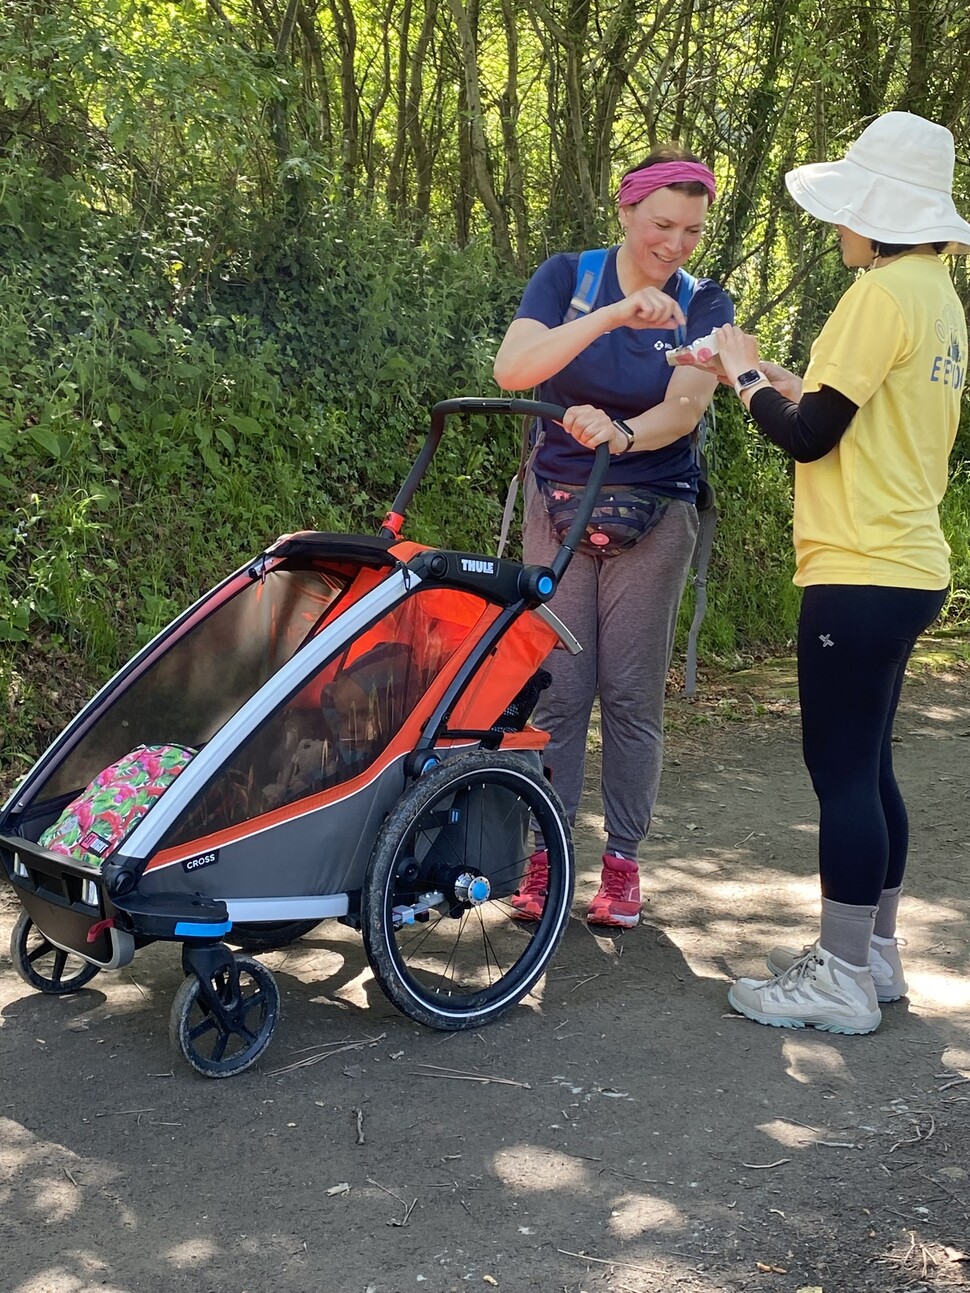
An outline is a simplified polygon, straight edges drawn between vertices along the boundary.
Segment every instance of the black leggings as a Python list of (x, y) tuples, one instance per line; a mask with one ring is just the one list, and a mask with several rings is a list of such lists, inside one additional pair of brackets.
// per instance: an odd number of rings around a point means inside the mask
[(902, 880), (908, 850), (908, 818), (892, 766), (892, 729), (907, 662), (918, 637), (936, 619), (948, 592), (872, 586), (816, 585), (804, 590), (798, 632), (798, 673), (804, 759), (820, 804), (819, 857), (822, 896), (851, 905), (876, 905), (883, 888), (896, 888)]

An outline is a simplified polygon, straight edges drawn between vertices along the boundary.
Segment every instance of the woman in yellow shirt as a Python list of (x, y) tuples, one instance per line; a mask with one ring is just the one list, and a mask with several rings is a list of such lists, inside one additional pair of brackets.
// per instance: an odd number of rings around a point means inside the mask
[(760, 430), (796, 459), (794, 513), (795, 583), (804, 588), (798, 632), (798, 666), (804, 758), (819, 802), (819, 855), (822, 901), (819, 939), (803, 949), (775, 948), (768, 955), (769, 980), (742, 978), (728, 992), (731, 1006), (757, 1022), (785, 1027), (813, 1027), (837, 1033), (869, 1033), (879, 1026), (881, 1004), (899, 999), (907, 991), (896, 938), (896, 916), (908, 847), (908, 819), (892, 766), (891, 734), (907, 662), (916, 641), (942, 610), (950, 585), (949, 550), (940, 526), (938, 507), (946, 488), (948, 457), (957, 432), (968, 350), (965, 314), (940, 254), (970, 254), (970, 225), (957, 214), (951, 196), (955, 146), (949, 130), (910, 113), (890, 112), (873, 121), (840, 161), (801, 166), (785, 176), (792, 198), (809, 213), (836, 226), (846, 267), (867, 270), (848, 288), (816, 339), (804, 379), (759, 358), (757, 339), (730, 325), (716, 330), (722, 367)]

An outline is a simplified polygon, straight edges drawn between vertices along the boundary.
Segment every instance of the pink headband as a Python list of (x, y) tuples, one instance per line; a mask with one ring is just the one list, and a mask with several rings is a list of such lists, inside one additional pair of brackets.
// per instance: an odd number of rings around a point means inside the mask
[(710, 203), (714, 203), (716, 196), (715, 176), (705, 164), (686, 161), (672, 161), (653, 164), (626, 175), (620, 183), (618, 205), (622, 206), (634, 204), (658, 189), (677, 183), (698, 182), (704, 185), (709, 195)]

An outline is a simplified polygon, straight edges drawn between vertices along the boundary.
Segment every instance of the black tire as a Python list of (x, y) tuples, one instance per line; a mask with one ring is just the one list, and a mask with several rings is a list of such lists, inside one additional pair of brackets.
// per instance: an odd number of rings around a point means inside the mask
[(227, 937), (227, 941), (240, 948), (243, 952), (258, 953), (274, 950), (287, 946), (317, 927), (322, 922), (315, 920), (264, 922), (238, 922), (233, 924), (232, 931)]
[(272, 973), (258, 961), (246, 956), (231, 956), (213, 975), (209, 983), (220, 1005), (215, 1009), (204, 998), (201, 981), (194, 973), (186, 977), (175, 996), (170, 1013), (169, 1033), (172, 1044), (190, 1066), (206, 1077), (223, 1078), (236, 1075), (252, 1065), (269, 1044), (280, 1015), (279, 991)]
[[(362, 897), (362, 932), (369, 963), (385, 995), (408, 1017), (433, 1028), (448, 1030), (474, 1029), (499, 1017), (532, 989), (551, 961), (570, 917), (575, 871), (571, 837), (562, 803), (550, 784), (520, 754), (478, 751), (466, 756), (448, 758), (412, 785), (383, 823), (365, 875)], [(549, 858), (549, 886), (542, 919), (531, 924), (514, 918), (510, 900), (520, 882), (531, 847), (530, 818), (541, 828)], [(421, 909), (424, 893), (443, 894), (438, 904)], [(470, 876), (477, 879), (475, 899), (463, 900)], [(420, 913), (407, 924), (408, 909), (416, 904)]]
[(50, 942), (40, 929), (36, 927), (27, 913), (23, 911), (11, 933), (10, 954), (17, 973), (30, 986), (48, 995), (66, 995), (79, 991), (99, 973), (101, 967), (85, 959), (77, 953), (64, 951)]

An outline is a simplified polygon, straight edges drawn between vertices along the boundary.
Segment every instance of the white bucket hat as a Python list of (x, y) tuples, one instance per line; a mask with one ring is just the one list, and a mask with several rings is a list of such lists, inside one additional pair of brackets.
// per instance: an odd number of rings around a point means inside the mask
[(826, 222), (845, 225), (854, 232), (886, 244), (912, 244), (946, 241), (948, 253), (970, 254), (970, 225), (958, 215), (951, 196), (955, 153), (953, 138), (948, 129), (909, 112), (889, 112), (877, 118), (866, 128), (841, 161), (803, 165), (786, 173), (786, 184), (793, 199), (810, 214)]

